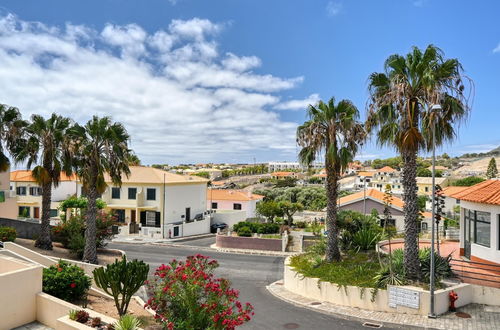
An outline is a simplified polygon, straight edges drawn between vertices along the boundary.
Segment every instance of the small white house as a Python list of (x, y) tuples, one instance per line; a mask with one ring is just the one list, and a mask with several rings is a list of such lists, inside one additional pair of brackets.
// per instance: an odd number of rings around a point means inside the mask
[(452, 195), (456, 199), (460, 200), (461, 211), (460, 224), (460, 255), (461, 255), (473, 261), (497, 265), (500, 265), (500, 179), (492, 179), (480, 183), (463, 190)]
[(246, 191), (225, 189), (208, 189), (206, 198), (207, 200), (207, 208), (211, 210), (241, 210), (246, 212), (246, 218), (251, 218), (256, 217), (256, 206), (259, 201), (263, 200), (264, 196), (251, 193)]

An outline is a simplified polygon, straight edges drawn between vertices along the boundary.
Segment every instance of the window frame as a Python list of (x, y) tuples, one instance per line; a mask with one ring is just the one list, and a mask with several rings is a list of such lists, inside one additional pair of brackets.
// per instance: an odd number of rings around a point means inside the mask
[[(156, 190), (158, 189), (154, 188), (146, 188), (146, 200), (149, 201), (156, 201)], [(153, 191), (154, 196), (153, 197), (155, 198), (150, 198), (149, 193), (150, 195), (150, 191)]]
[[(242, 204), (240, 203), (233, 203), (233, 210), (242, 210)], [(238, 205), (239, 205), (239, 208), (235, 207)]]
[[(135, 187), (129, 187), (128, 190), (128, 195), (127, 193), (128, 199), (129, 200), (136, 200), (137, 198), (137, 188)], [(134, 191), (134, 195), (132, 199), (131, 197), (131, 192)]]
[[(112, 187), (111, 190), (111, 199), (121, 199), (121, 188), (119, 187)], [(118, 197), (115, 197), (115, 193), (117, 192), (118, 193)]]
[(214, 209), (218, 209), (218, 202), (212, 202), (211, 204), (211, 208)]

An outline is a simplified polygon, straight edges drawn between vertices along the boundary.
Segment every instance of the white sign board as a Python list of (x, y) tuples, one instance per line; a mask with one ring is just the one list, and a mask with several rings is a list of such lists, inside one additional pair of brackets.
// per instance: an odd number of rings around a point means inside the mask
[(390, 308), (395, 308), (398, 306), (403, 306), (412, 308), (419, 309), (420, 296), (420, 292), (405, 288), (393, 286), (389, 286), (389, 300), (388, 304)]

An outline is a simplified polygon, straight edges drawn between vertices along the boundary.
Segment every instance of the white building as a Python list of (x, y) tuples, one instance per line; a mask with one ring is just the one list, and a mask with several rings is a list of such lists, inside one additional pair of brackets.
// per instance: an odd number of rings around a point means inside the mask
[[(41, 217), (42, 205), (42, 189), (35, 181), (30, 170), (18, 170), (10, 172), (10, 189), (16, 196), (19, 217), (27, 218), (40, 219)], [(77, 180), (75, 175), (69, 176), (62, 172), (61, 172), (59, 185), (52, 187), (52, 191), (50, 216), (55, 218), (59, 217), (59, 213), (58, 209), (60, 202), (76, 194), (77, 192)]]
[[(297, 162), (269, 162), (268, 164), (268, 168), (269, 172), (276, 172), (288, 170), (307, 170), (307, 167), (303, 166), (301, 163)], [(310, 167), (316, 169), (320, 169), (324, 168), (324, 163), (318, 162), (313, 162)]]
[[(170, 238), (210, 233), (210, 217), (206, 207), (207, 184), (208, 180), (197, 176), (187, 176), (175, 174), (151, 167), (137, 166), (132, 166), (128, 177), (122, 176), (122, 187), (114, 186), (109, 176), (105, 174), (105, 182), (109, 185), (101, 197), (107, 205), (107, 210), (114, 212), (120, 222), (127, 226), (121, 227), (121, 234), (140, 234), (146, 236), (158, 238)], [(79, 184), (78, 195), (82, 193), (81, 184)]]
[(452, 195), (452, 197), (460, 200), (461, 213), (460, 222), (460, 254), (471, 261), (500, 266), (500, 179), (493, 179), (482, 182)]
[(9, 170), (4, 172), (0, 172), (0, 218), (7, 218), (14, 219), (17, 217), (18, 213), (17, 203), (16, 199), (15, 194), (10, 188), (10, 179)]

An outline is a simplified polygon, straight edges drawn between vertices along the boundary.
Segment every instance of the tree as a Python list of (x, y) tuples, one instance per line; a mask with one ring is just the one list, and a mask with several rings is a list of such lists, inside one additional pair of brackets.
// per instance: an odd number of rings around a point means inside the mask
[(486, 175), (488, 179), (496, 178), (498, 175), (498, 171), (495, 158), (493, 157), (492, 157), (489, 162), (487, 170)]
[(74, 165), (88, 199), (86, 215), (85, 246), (83, 257), (84, 261), (97, 264), (96, 238), (97, 198), (106, 190), (105, 173), (114, 185), (121, 186), (123, 173), (128, 176), (130, 174), (129, 163), (128, 163), (130, 151), (127, 143), (129, 136), (125, 128), (119, 123), (113, 123), (109, 117), (100, 118), (95, 116), (84, 125), (86, 126), (75, 125), (70, 129), (70, 134), (74, 141), (71, 152), (74, 157)]
[(23, 133), (23, 129), (26, 125), (26, 122), (21, 119), (21, 114), (17, 108), (8, 106), (0, 103), (0, 173), (8, 170), (10, 164), (9, 159), (6, 154), (8, 152), (13, 153), (14, 148), (18, 146), (18, 143)]
[[(454, 124), (466, 118), (470, 109), (464, 83), (468, 78), (464, 76), (461, 64), (457, 59), (445, 59), (442, 51), (433, 45), (430, 45), (423, 51), (416, 47), (405, 57), (397, 54), (389, 56), (385, 63), (385, 73), (372, 73), (369, 79), (369, 90), (371, 95), (369, 100), (367, 126), (368, 130), (376, 130), (379, 144), (393, 146), (401, 155), (403, 162), (402, 175), (405, 227), (404, 267), (409, 278), (420, 279), (420, 266), (418, 256), (418, 236), (417, 219), (418, 215), (416, 175), (418, 151), (431, 150), (433, 143), (433, 130), (437, 147), (455, 138), (456, 132)], [(439, 103), (441, 109), (432, 106)]]
[(20, 141), (15, 153), (15, 157), (16, 161), (26, 161), (28, 169), (37, 164), (32, 171), (32, 176), (36, 182), (42, 189), (42, 211), (40, 231), (39, 236), (34, 245), (44, 250), (52, 250), (52, 243), (50, 233), (50, 206), (52, 198), (52, 187), (58, 187), (60, 180), (62, 170), (68, 176), (72, 175), (71, 158), (68, 153), (69, 140), (67, 134), (68, 129), (71, 124), (71, 119), (53, 113), (47, 120), (39, 115), (32, 115), (31, 122), (25, 129), (25, 133), (26, 137)]
[(305, 165), (309, 166), (322, 152), (325, 156), (327, 204), (327, 215), (328, 239), (326, 257), (327, 261), (340, 261), (341, 257), (339, 247), (337, 214), (338, 181), (347, 168), (349, 163), (353, 161), (354, 157), (365, 138), (365, 131), (363, 125), (358, 122), (359, 111), (351, 101), (343, 100), (335, 104), (335, 99), (331, 98), (327, 104), (320, 100), (317, 106), (310, 105), (308, 109), (309, 120), (297, 128), (297, 142), (300, 147), (299, 160)]
[(287, 225), (290, 226), (293, 224), (293, 216), (296, 212), (304, 210), (303, 209), (303, 205), (299, 203), (294, 203), (286, 201), (278, 202), (278, 206), (281, 211), (281, 213), (287, 217)]
[[(139, 158), (135, 153), (131, 152), (129, 155), (129, 160), (128, 158), (129, 166), (140, 166), (141, 164), (141, 162)], [(153, 166), (154, 168), (154, 165)]]
[(452, 184), (455, 186), (472, 186), (474, 185), (482, 182), (486, 180), (485, 179), (480, 177), (470, 176), (472, 177), (468, 177), (461, 179), (457, 180)]
[(273, 201), (274, 200), (271, 200), (267, 201), (262, 201), (256, 204), (256, 210), (259, 215), (264, 216), (267, 220), (269, 222), (273, 222), (275, 217), (284, 215), (283, 214), (283, 213), (277, 202)]

